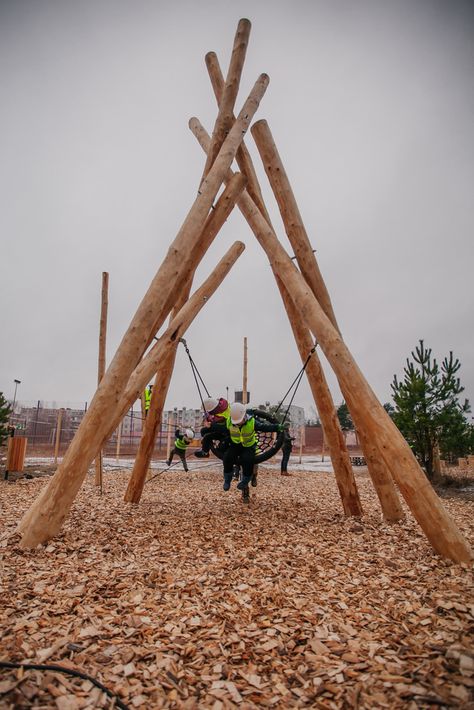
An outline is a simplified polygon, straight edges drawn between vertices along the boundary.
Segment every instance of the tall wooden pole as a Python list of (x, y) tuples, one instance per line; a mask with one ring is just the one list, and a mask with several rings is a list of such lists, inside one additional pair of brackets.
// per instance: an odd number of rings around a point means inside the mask
[[(306, 374), (320, 417), (323, 430), (326, 435), (335, 476), (345, 515), (361, 516), (363, 511), (349, 455), (328, 385), (318, 356), (315, 351), (306, 364)], [(275, 276), (302, 361), (305, 363), (313, 348), (313, 343), (309, 331), (301, 321), (298, 311), (281, 279), (276, 274)]]
[[(155, 381), (154, 393), (158, 392), (151, 399), (148, 415), (144, 423), (139, 448), (125, 497), (125, 501), (139, 502), (143, 486), (142, 482), (144, 474), (142, 467), (149, 469), (154, 448), (156, 438), (161, 422), (162, 413), (174, 366), (179, 340), (176, 340), (172, 351), (160, 362)], [(246, 180), (241, 174), (236, 174), (226, 187), (205, 225), (200, 243), (193, 249), (193, 263), (189, 270), (187, 283), (175, 295), (176, 300), (171, 318), (175, 317), (188, 298), (190, 292), (195, 270), (212, 242), (234, 207), (237, 198), (244, 188)]]
[[(159, 387), (154, 387), (145, 430), (142, 437), (132, 473), (125, 495), (124, 501), (138, 503), (142, 494), (146, 473), (153, 450), (157, 429), (161, 421), (161, 416), (167, 392), (163, 388), (161, 383)], [(242, 242), (235, 242), (207, 279), (207, 291), (209, 295), (206, 300), (212, 295), (221, 283), (245, 248)], [(180, 341), (176, 336), (163, 360), (166, 380), (169, 383), (174, 362), (174, 356), (176, 349), (173, 345)], [(196, 304), (195, 316), (203, 305)], [(187, 302), (189, 304), (192, 299)]]
[[(376, 441), (387, 469), (390, 462), (397, 461), (397, 466), (392, 468), (392, 473), (407, 504), (436, 551), (458, 562), (467, 562), (473, 558), (473, 552), (449, 514), (443, 507), (407, 444), (368, 384), (338, 332), (324, 312), (312, 291), (276, 237), (273, 231), (245, 191), (237, 204), (251, 226), (275, 271), (289, 292), (294, 303), (298, 305), (302, 317), (317, 340), (347, 395), (346, 400), (349, 407), (353, 409), (367, 434)], [(379, 497), (388, 494), (386, 489), (377, 491)]]
[[(106, 367), (106, 343), (107, 323), (108, 301), (108, 290), (109, 276), (108, 272), (102, 272), (101, 307), (99, 337), (98, 370), (98, 385), (99, 385), (105, 372)], [(100, 487), (102, 492), (103, 471), (102, 470), (102, 449), (95, 461), (95, 485)]]
[(170, 419), (169, 415), (167, 421), (168, 425), (167, 440), (166, 458), (168, 461), (170, 457), (171, 447), (171, 443), (172, 431), (175, 426), (176, 426), (176, 422), (174, 417), (172, 414), (171, 418), (171, 422), (170, 424)]
[[(344, 510), (347, 515), (361, 515), (362, 509), (350, 460), (330, 391), (325, 378), (317, 353), (314, 353), (312, 361), (306, 371), (307, 376), (317, 408), (320, 412), (322, 427), (326, 428), (332, 448), (333, 467)], [(312, 347), (310, 331), (301, 323), (301, 319), (289, 295), (274, 271), (273, 271), (303, 363)], [(247, 179), (247, 192), (255, 205), (271, 228), (272, 224), (262, 196), (260, 185), (249, 153), (243, 141), (236, 155), (239, 166)], [(217, 102), (220, 105), (224, 89), (224, 81), (217, 57), (213, 52), (206, 55), (206, 64)], [(196, 134), (205, 151), (207, 138), (202, 128), (196, 127)], [(395, 514), (391, 509), (389, 513), (399, 515), (398, 507)]]
[[(252, 134), (255, 140), (280, 211), (288, 237), (293, 248), (300, 270), (324, 311), (336, 330), (340, 333), (329, 294), (310, 243), (287, 175), (266, 121), (258, 121), (252, 128)], [(368, 469), (381, 504), (383, 514), (386, 520), (394, 522), (403, 519), (404, 515), (389, 469), (384, 463), (380, 453), (361, 428), (361, 441), (368, 465)], [(352, 413), (356, 426), (359, 430), (357, 414)], [(347, 400), (343, 385), (339, 382), (344, 398)]]
[(163, 263), (153, 280), (132, 321), (103, 379), (57, 472), (33, 503), (20, 522), (23, 547), (33, 547), (55, 535), (60, 529), (79, 490), (106, 431), (108, 427), (105, 419), (116, 411), (117, 401), (137, 363), (142, 357), (163, 306), (175, 286), (177, 278), (186, 264), (187, 256), (200, 236), (209, 211), (237, 150), (265, 92), (269, 82), (268, 75), (261, 75), (254, 86), (237, 119), (226, 138), (208, 174), (202, 183), (199, 193), (178, 235), (171, 246)]
[[(314, 353), (306, 369), (306, 373), (316, 405), (321, 416), (322, 426), (326, 428), (328, 440), (331, 446), (331, 454), (335, 475), (345, 514), (359, 516), (363, 513), (348, 452), (345, 444), (340, 425), (330, 392), (318, 356)], [(313, 344), (310, 333), (301, 321), (300, 315), (282, 282), (272, 267), (303, 363), (305, 362)], [(250, 180), (253, 184), (253, 190), (254, 194), (260, 195), (260, 204), (258, 208), (247, 193), (243, 193), (242, 200), (262, 215), (262, 208), (266, 216), (265, 221), (267, 227), (271, 229), (270, 221), (260, 191), (256, 175), (252, 172)], [(208, 148), (209, 138), (200, 123), (195, 119), (189, 124), (204, 150)], [(255, 231), (255, 226), (249, 223), (251, 228)], [(249, 165), (253, 166), (249, 157)], [(272, 230), (275, 240), (276, 236)]]
[(55, 440), (54, 462), (56, 465), (58, 461), (58, 457), (60, 442), (62, 421), (64, 410), (63, 408), (60, 408), (58, 413), (57, 420)]
[(251, 28), (251, 24), (249, 20), (244, 18), (239, 21), (236, 33), (227, 77), (223, 91), (215, 124), (203, 174), (204, 179), (213, 163), (225, 138), (225, 136), (232, 126), (234, 121), (234, 107), (237, 96)]
[(242, 402), (243, 404), (247, 404), (247, 369), (248, 365), (247, 344), (247, 339), (248, 338), (244, 337), (244, 346), (243, 369), (243, 379)]
[(118, 465), (119, 461), (120, 451), (121, 446), (121, 442), (122, 426), (123, 422), (120, 422), (120, 423), (117, 428), (116, 452), (116, 462)]

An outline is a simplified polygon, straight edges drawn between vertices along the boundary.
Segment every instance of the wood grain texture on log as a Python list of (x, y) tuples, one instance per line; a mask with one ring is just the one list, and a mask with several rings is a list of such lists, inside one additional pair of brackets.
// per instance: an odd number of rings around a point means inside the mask
[[(294, 251), (299, 268), (325, 313), (335, 328), (340, 333), (329, 294), (311, 245), (288, 177), (267, 122), (263, 120), (255, 123), (252, 127), (252, 132), (280, 211), (287, 235)], [(356, 428), (361, 434), (361, 444), (371, 477), (380, 501), (384, 517), (387, 521), (396, 522), (403, 519), (404, 515), (397, 491), (390, 472), (390, 468), (385, 465), (376, 442), (364, 434), (364, 422), (360, 420), (356, 411), (350, 409), (350, 395), (345, 390), (343, 385), (339, 382), (344, 399), (348, 404)]]
[(239, 21), (234, 41), (229, 68), (225, 84), (223, 90), (218, 112), (212, 136), (210, 148), (207, 154), (202, 180), (204, 179), (213, 163), (224, 140), (234, 121), (234, 107), (238, 92), (250, 34), (251, 24), (249, 20), (244, 18)]
[[(102, 272), (101, 307), (99, 333), (98, 371), (98, 378), (97, 382), (99, 386), (106, 369), (106, 346), (107, 324), (108, 302), (108, 292), (109, 276), (108, 272)], [(100, 451), (95, 463), (95, 485), (102, 487), (102, 454)]]
[[(247, 179), (247, 191), (269, 224), (271, 225), (271, 221), (264, 202), (261, 190), (252, 159), (244, 141), (243, 140), (236, 154), (236, 159), (240, 169)], [(206, 55), (206, 65), (218, 106), (220, 103), (224, 88), (224, 79), (220, 67), (217, 56), (213, 51)], [(232, 120), (236, 120), (233, 115)]]
[[(162, 413), (172, 374), (179, 340), (160, 362), (156, 374), (148, 415), (145, 420), (137, 454), (124, 500), (128, 502), (139, 503), (153, 453), (156, 436), (161, 425)], [(244, 188), (246, 180), (240, 173), (236, 173), (223, 192), (209, 216), (204, 227), (200, 240), (193, 250), (191, 263), (189, 269), (184, 273), (187, 280), (184, 286), (179, 288), (174, 296), (174, 307), (171, 317), (171, 321), (185, 304), (189, 296), (195, 271), (209, 247), (235, 205), (236, 200)]]
[[(344, 511), (346, 515), (361, 516), (363, 511), (348, 451), (345, 443), (343, 434), (332, 398), (317, 352), (315, 351), (307, 363), (305, 371), (320, 418), (325, 440), (329, 450), (336, 480)], [(313, 347), (313, 343), (308, 329), (301, 321), (298, 311), (281, 279), (275, 274), (276, 279), (301, 358), (304, 364)]]

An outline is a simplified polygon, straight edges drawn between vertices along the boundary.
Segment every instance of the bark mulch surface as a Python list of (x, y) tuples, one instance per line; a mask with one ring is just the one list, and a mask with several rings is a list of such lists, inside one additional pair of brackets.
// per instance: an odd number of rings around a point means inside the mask
[[(249, 505), (242, 504), (238, 491), (223, 492), (219, 465), (188, 474), (172, 469), (147, 484), (139, 507), (122, 503), (129, 472), (106, 472), (102, 497), (89, 475), (58, 537), (34, 551), (20, 549), (15, 529), (21, 517), (49, 478), (0, 482), (0, 661), (70, 667), (100, 681), (115, 697), (109, 697), (89, 681), (53, 670), (0, 669), (0, 707), (69, 710), (97, 707), (250, 709), (255, 708), (474, 708), (474, 605), (472, 566), (452, 564), (436, 555), (409, 512), (403, 524), (387, 525), (381, 519), (377, 499), (366, 473), (355, 472), (366, 516), (362, 520), (344, 519), (333, 474), (299, 472), (287, 478), (263, 469)], [(474, 543), (473, 501), (448, 497), (442, 501), (466, 537)]]

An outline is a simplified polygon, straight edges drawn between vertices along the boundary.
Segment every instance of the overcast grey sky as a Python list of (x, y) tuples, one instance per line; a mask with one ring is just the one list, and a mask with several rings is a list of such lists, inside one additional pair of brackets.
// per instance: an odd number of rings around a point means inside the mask
[[(108, 354), (109, 362), (139, 303), (194, 200), (203, 168), (203, 155), (187, 125), (193, 114), (211, 131), (217, 110), (204, 63), (205, 52), (215, 50), (226, 74), (238, 19), (246, 16), (253, 24), (237, 105), (239, 109), (260, 72), (268, 72), (271, 82), (255, 119), (267, 118), (285, 165), (348, 347), (382, 403), (390, 398), (390, 384), (421, 337), (441, 360), (451, 348), (462, 363), (460, 374), (468, 398), (474, 398), (473, 285), (473, 203), (474, 15), (472, 2), (421, 0), (255, 0), (236, 3), (223, 0), (137, 0), (3, 1), (0, 5), (0, 64), (2, 109), (0, 115), (1, 332), (0, 389), (11, 399), (16, 378), (21, 380), (17, 399), (83, 403), (95, 392), (102, 270), (110, 272)], [(212, 395), (242, 388), (243, 337), (248, 337), (249, 383), (253, 404), (280, 399), (302, 366), (267, 260), (239, 212), (232, 214), (197, 272), (198, 285), (236, 238), (248, 247), (228, 277), (185, 335), (192, 355)], [(181, 346), (166, 406), (200, 406), (185, 351)], [(246, 140), (255, 160), (271, 215), (286, 248), (291, 252), (250, 133)], [(311, 413), (312, 399), (305, 379), (294, 401)], [(334, 378), (323, 360), (336, 405), (342, 400)]]

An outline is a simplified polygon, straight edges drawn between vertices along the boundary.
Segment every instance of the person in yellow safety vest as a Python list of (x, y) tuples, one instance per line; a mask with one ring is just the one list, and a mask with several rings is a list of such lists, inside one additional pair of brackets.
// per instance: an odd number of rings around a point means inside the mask
[(150, 407), (153, 385), (148, 385), (144, 392), (144, 403), (145, 417), (146, 417), (150, 408)]
[(280, 424), (274, 424), (255, 419), (253, 415), (247, 412), (245, 405), (237, 402), (230, 405), (230, 414), (227, 420), (227, 427), (230, 437), (230, 445), (224, 453), (223, 459), (224, 469), (224, 482), (223, 487), (224, 491), (228, 491), (231, 485), (234, 465), (238, 463), (242, 466), (242, 479), (236, 487), (240, 490), (245, 489), (252, 480), (252, 485), (256, 485), (256, 479), (252, 479), (258, 439), (256, 433), (257, 431), (276, 432), (282, 431), (285, 427)]
[(186, 452), (187, 446), (194, 440), (194, 431), (191, 429), (186, 429), (184, 433), (181, 433), (180, 429), (176, 429), (174, 447), (170, 453), (170, 458), (166, 462), (167, 466), (170, 466), (175, 453), (179, 456), (183, 464), (185, 472), (189, 470), (187, 466), (186, 457)]
[[(201, 438), (213, 431), (221, 431), (226, 428), (226, 423), (230, 413), (230, 406), (226, 398), (221, 398), (217, 399), (213, 398), (208, 398), (203, 401), (205, 421), (201, 430)], [(209, 453), (211, 442), (210, 440), (202, 442), (202, 447), (193, 454), (199, 458), (209, 457)]]

